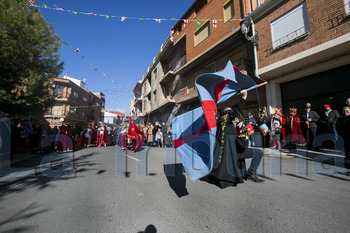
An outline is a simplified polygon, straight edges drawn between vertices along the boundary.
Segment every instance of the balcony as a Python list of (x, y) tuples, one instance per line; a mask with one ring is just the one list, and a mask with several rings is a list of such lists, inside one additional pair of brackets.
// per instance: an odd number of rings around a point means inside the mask
[(186, 55), (184, 55), (184, 56), (180, 58), (180, 59), (175, 62), (175, 66), (174, 71), (175, 72), (179, 69), (184, 65), (186, 64)]
[(187, 87), (180, 89), (180, 90), (174, 97), (177, 103), (183, 104), (191, 102), (198, 100), (199, 102), (198, 93), (195, 87), (191, 88), (188, 88)]
[(55, 99), (57, 101), (68, 101), (68, 98), (69, 100), (71, 94), (67, 92), (55, 92), (56, 96), (57, 95)]
[(137, 98), (135, 95), (134, 106), (136, 106), (138, 104), (142, 103), (142, 97), (141, 96)]
[(161, 111), (165, 109), (167, 107), (173, 104), (175, 104), (176, 100), (175, 102), (175, 99), (174, 99), (169, 96), (166, 99), (165, 97), (165, 101), (164, 99), (158, 106), (152, 106), (151, 110), (152, 112), (157, 111)]
[(169, 82), (173, 80), (175, 76), (175, 75), (174, 71), (171, 71), (171, 70), (167, 72), (160, 81), (160, 84), (164, 84)]

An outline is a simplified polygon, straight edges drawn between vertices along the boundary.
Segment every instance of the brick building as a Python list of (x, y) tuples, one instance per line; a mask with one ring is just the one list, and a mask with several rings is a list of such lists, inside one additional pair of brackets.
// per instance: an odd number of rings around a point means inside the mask
[(267, 100), (270, 108), (281, 107), (288, 116), (288, 109), (293, 106), (297, 107), (300, 115), (306, 102), (310, 102), (315, 110), (321, 113), (323, 104), (328, 104), (334, 109), (340, 110), (345, 104), (345, 99), (350, 97), (350, 80), (349, 76), (350, 68), (350, 0), (336, 0), (332, 1), (322, 0), (292, 0), (288, 1), (278, 0), (269, 0), (250, 13), (242, 23), (246, 24), (252, 34), (258, 33), (259, 37), (258, 46), (255, 46), (255, 61), (256, 71), (260, 78), (268, 81), (267, 90)]
[(51, 127), (57, 127), (61, 126), (63, 121), (73, 125), (84, 127), (93, 121), (96, 125), (99, 121), (103, 121), (103, 116), (105, 101), (103, 93), (99, 92), (91, 92), (85, 89), (85, 85), (82, 81), (65, 76), (64, 78), (55, 78), (54, 83), (55, 86), (54, 91), (57, 95), (56, 100), (53, 106), (44, 114), (44, 118), (49, 122)]
[[(244, 18), (246, 14), (264, 1), (258, 1), (252, 5), (251, 1), (243, 0), (238, 1), (230, 0), (196, 0), (180, 19), (174, 26), (169, 36), (154, 59), (141, 81), (142, 117), (147, 121), (170, 121), (171, 113), (180, 114), (200, 106), (200, 104), (195, 84), (195, 79), (199, 74), (216, 72), (223, 69), (229, 60), (242, 71), (253, 77), (258, 84), (264, 82), (254, 77), (253, 46), (251, 42), (246, 40), (240, 29), (240, 20)], [(259, 107), (266, 105), (265, 92), (265, 87), (261, 86), (256, 90), (251, 91), (248, 96), (248, 100), (243, 114), (245, 114), (249, 111), (257, 114)], [(236, 102), (236, 97), (224, 104), (230, 105)], [(135, 96), (138, 89), (138, 83), (134, 89)], [(133, 101), (134, 105), (139, 101)]]

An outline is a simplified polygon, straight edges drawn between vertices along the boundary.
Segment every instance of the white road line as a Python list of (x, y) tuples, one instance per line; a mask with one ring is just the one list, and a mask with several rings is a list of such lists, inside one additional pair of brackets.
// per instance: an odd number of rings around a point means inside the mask
[[(323, 155), (327, 155), (331, 156), (344, 158), (345, 156), (343, 155), (330, 153), (326, 153), (319, 151), (311, 151), (311, 153), (315, 153)], [(301, 151), (307, 151), (309, 150), (299, 149)], [(295, 153), (290, 153), (293, 154)], [(337, 152), (339, 152), (338, 150)]]
[(125, 155), (128, 157), (137, 161), (141, 161), (140, 160), (128, 155)]

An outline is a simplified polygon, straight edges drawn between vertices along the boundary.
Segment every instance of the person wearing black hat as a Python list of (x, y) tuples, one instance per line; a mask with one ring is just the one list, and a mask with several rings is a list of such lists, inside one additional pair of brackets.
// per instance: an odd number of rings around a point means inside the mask
[[(261, 110), (259, 114), (259, 117), (257, 121), (258, 125), (258, 127), (262, 126), (263, 124), (268, 125), (269, 125), (269, 118), (267, 117), (265, 113), (266, 113), (265, 110)], [(261, 133), (263, 137), (263, 147), (267, 147), (268, 143), (268, 138), (269, 140), (268, 133)]]
[(301, 121), (305, 139), (307, 140), (307, 148), (310, 149), (314, 149), (313, 145), (313, 141), (316, 136), (317, 128), (317, 122), (320, 118), (320, 117), (316, 111), (311, 110), (311, 105), (310, 103), (306, 103), (305, 108), (305, 112), (306, 113), (302, 114)]

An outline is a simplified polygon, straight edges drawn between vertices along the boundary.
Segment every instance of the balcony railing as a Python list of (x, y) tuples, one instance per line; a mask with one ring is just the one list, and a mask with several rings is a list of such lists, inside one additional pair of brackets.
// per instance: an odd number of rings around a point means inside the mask
[(179, 69), (184, 65), (186, 64), (186, 55), (184, 55), (184, 56), (180, 58), (180, 59), (175, 62), (174, 72), (175, 71)]
[(278, 39), (273, 42), (273, 48), (275, 49), (280, 47), (290, 42), (300, 38), (305, 35), (307, 35), (309, 31), (308, 30), (305, 26), (302, 27), (294, 31), (283, 37)]

